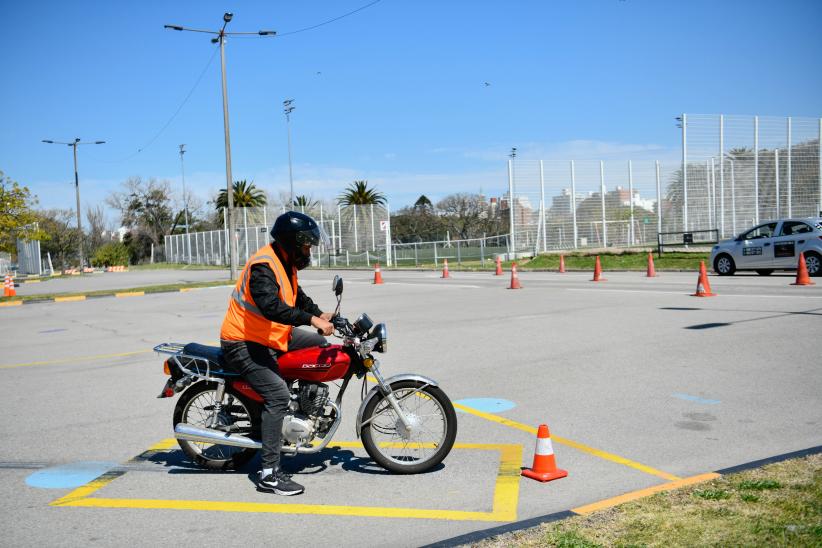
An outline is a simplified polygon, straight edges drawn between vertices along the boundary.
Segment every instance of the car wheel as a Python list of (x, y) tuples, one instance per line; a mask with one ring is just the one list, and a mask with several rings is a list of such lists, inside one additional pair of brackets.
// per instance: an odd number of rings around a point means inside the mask
[(714, 269), (719, 275), (724, 276), (733, 275), (736, 269), (735, 264), (733, 260), (729, 255), (725, 254), (721, 254), (715, 258), (714, 265)]
[(762, 276), (767, 276), (772, 274), (774, 270), (770, 269), (758, 269), (757, 268), (756, 273)]
[(805, 254), (805, 261), (809, 276), (817, 277), (822, 275), (822, 256), (815, 252), (811, 251)]

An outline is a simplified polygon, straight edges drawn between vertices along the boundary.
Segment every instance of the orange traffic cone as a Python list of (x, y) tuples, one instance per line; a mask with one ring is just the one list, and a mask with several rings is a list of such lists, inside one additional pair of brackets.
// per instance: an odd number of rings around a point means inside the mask
[(599, 256), (596, 256), (595, 266), (593, 278), (591, 281), (598, 282), (603, 281), (607, 281), (601, 277), (602, 273), (602, 270)]
[(526, 477), (540, 481), (545, 482), (565, 477), (569, 474), (566, 470), (558, 469), (556, 466), (555, 458), (550, 437), (550, 433), (547, 425), (543, 424), (539, 425), (532, 469), (522, 469), (521, 474)]
[(815, 282), (811, 281), (807, 269), (807, 267), (804, 256), (804, 253), (800, 252), (800, 255), (798, 260), (796, 280), (790, 285), (815, 285)]
[(501, 260), (500, 256), (496, 256), (496, 267), (495, 276), (499, 276), (503, 274), (503, 272), (501, 264)]
[(7, 274), (4, 279), (4, 297), (8, 297), (11, 296), (10, 293), (10, 283), (11, 277)]
[(712, 293), (711, 287), (707, 277), (707, 273), (704, 261), (701, 261), (700, 266), (700, 270), (696, 292), (696, 293), (691, 296), (704, 297), (709, 297), (716, 296), (716, 294)]
[(382, 284), (384, 283), (382, 278), (381, 271), (379, 263), (375, 263), (374, 277), (373, 284)]
[(565, 267), (564, 255), (560, 255), (559, 272), (560, 273), (564, 273), (566, 272)]
[(656, 277), (656, 274), (652, 255), (650, 252), (648, 255), (647, 276), (648, 277)]
[(507, 289), (521, 289), (522, 287), (519, 281), (517, 271), (517, 267), (516, 262), (512, 263), (511, 278), (510, 285)]
[(447, 259), (444, 259), (444, 264), (441, 278), (450, 278), (449, 270), (448, 267), (448, 263)]

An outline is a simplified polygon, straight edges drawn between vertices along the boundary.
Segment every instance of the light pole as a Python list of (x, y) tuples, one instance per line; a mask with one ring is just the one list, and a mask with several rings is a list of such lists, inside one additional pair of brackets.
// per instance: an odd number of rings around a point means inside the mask
[(517, 152), (517, 147), (512, 147), (509, 156), (511, 158), (509, 166), (509, 209), (510, 229), (511, 233), (510, 238), (512, 256), (515, 258), (516, 254), (515, 205), (515, 200), (514, 196), (515, 190), (515, 169), (514, 162)]
[(223, 27), (218, 31), (188, 28), (177, 25), (164, 25), (164, 27), (172, 30), (197, 32), (216, 35), (211, 41), (215, 43), (219, 43), (221, 60), (221, 78), (223, 105), (226, 170), (227, 211), (226, 222), (229, 235), (230, 253), (230, 275), (232, 280), (237, 277), (237, 243), (233, 229), (233, 191), (231, 167), (231, 160), (229, 126), (227, 89), (226, 82), (225, 55), (225, 45), (226, 37), (230, 35), (248, 35), (271, 36), (277, 35), (275, 31), (262, 30), (255, 32), (226, 32), (225, 28), (234, 16), (231, 12), (225, 12), (223, 18)]
[(181, 162), (181, 167), (182, 183), (184, 206), (184, 215), (186, 226), (185, 233), (186, 231), (186, 244), (188, 248), (188, 264), (191, 264), (191, 245), (189, 233), (189, 221), (187, 205), (187, 196), (185, 184), (185, 177), (183, 156), (185, 152), (185, 144), (179, 144), (179, 151)]
[(78, 258), (80, 268), (83, 268), (83, 254), (82, 235), (79, 188), (79, 180), (77, 164), (77, 146), (87, 144), (104, 144), (106, 141), (94, 141), (82, 142), (80, 138), (76, 138), (71, 142), (64, 142), (49, 140), (42, 140), (43, 143), (54, 144), (62, 144), (67, 145), (73, 148), (74, 169), (76, 198), (76, 207), (78, 235)]
[(284, 111), (287, 121), (288, 149), (289, 174), (290, 192), (289, 210), (293, 210), (294, 204), (294, 195), (293, 184), (292, 167), (291, 144), (290, 119), (290, 113), (294, 110), (293, 99), (288, 99), (283, 101)]

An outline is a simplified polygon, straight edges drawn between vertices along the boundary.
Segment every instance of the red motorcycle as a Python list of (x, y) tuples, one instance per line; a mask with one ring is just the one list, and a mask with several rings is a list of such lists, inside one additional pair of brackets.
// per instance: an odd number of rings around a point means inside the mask
[[(335, 275), (332, 288), (337, 298), (337, 306), (332, 322), (341, 344), (325, 344), (282, 354), (278, 359), (279, 372), (291, 389), (291, 401), (282, 428), (282, 454), (303, 454), (319, 452), (329, 444), (342, 419), (341, 400), (352, 378), (371, 375), (377, 384), (366, 394), (363, 380), (363, 398), (356, 420), (356, 431), (370, 457), (379, 465), (392, 472), (406, 474), (425, 472), (440, 463), (452, 449), (457, 431), (456, 415), (451, 401), (434, 380), (417, 374), (402, 374), (385, 379), (380, 372), (379, 362), (373, 353), (387, 351), (388, 336), (385, 324), (375, 324), (363, 313), (353, 324), (339, 315), (343, 281)], [(262, 398), (238, 374), (226, 369), (221, 349), (197, 344), (164, 343), (153, 349), (170, 356), (164, 361), (164, 371), (169, 377), (159, 397), (171, 397), (181, 392), (173, 414), (174, 435), (185, 454), (202, 467), (215, 470), (237, 469), (248, 462), (262, 446), (260, 440)], [(329, 382), (342, 379), (334, 401), (330, 397)]]

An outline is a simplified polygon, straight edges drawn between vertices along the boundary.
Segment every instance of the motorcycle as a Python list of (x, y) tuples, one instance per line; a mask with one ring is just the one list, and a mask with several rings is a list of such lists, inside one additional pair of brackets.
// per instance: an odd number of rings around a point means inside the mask
[[(334, 334), (342, 339), (341, 344), (325, 344), (284, 353), (278, 357), (279, 372), (291, 390), (291, 400), (282, 427), (282, 455), (318, 453), (330, 444), (342, 420), (341, 401), (352, 377), (363, 378), (363, 397), (356, 419), (356, 432), (369, 456), (379, 465), (393, 473), (410, 474), (426, 472), (441, 462), (451, 450), (457, 433), (456, 413), (450, 400), (435, 380), (416, 374), (401, 374), (384, 379), (375, 352), (384, 353), (388, 347), (388, 333), (385, 324), (375, 324), (364, 313), (353, 324), (339, 314), (343, 288), (343, 279), (336, 275), (331, 286), (338, 302), (333, 318)], [(261, 396), (237, 374), (226, 368), (221, 349), (194, 343), (163, 343), (153, 349), (169, 356), (164, 363), (164, 373), (169, 376), (159, 398), (180, 395), (173, 412), (174, 435), (185, 454), (201, 467), (213, 470), (237, 469), (247, 463), (261, 447)], [(330, 398), (329, 383), (342, 380), (334, 400)], [(366, 393), (366, 374), (378, 383)]]

